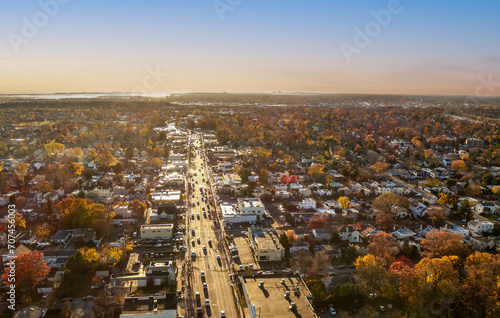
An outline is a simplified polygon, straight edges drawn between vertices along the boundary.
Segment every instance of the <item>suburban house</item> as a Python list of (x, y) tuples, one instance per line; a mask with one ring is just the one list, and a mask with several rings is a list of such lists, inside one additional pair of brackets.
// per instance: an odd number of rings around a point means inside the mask
[(64, 244), (68, 243), (68, 242), (71, 237), (72, 230), (58, 230), (50, 239), (51, 243), (55, 243)]
[(477, 220), (472, 220), (468, 222), (467, 227), (469, 231), (479, 233), (492, 233), (494, 228), (494, 224), (492, 222), (488, 221), (479, 220), (475, 219)]
[(312, 232), (315, 238), (319, 240), (327, 240), (332, 233), (332, 230), (329, 228), (315, 228), (317, 229), (313, 229)]
[(482, 201), (484, 202), (480, 202), (475, 205), (475, 209), (476, 213), (480, 214), (485, 213), (489, 213), (491, 214), (496, 213), (497, 209), (497, 206), (494, 204), (490, 202), (486, 202)]
[(294, 242), (290, 248), (290, 253), (293, 258), (294, 253), (300, 250), (304, 250), (309, 251), (309, 245), (308, 243), (303, 241), (298, 240)]
[(343, 241), (346, 241), (352, 243), (359, 243), (360, 241), (360, 232), (352, 227), (352, 226), (345, 225), (341, 227), (337, 230), (337, 231), (340, 237)]
[(400, 228), (391, 233), (392, 236), (398, 239), (413, 238), (416, 236), (416, 233), (410, 229), (405, 227), (401, 227), (403, 228)]
[(299, 204), (299, 209), (302, 210), (316, 209), (316, 202), (314, 199), (310, 198), (304, 198)]

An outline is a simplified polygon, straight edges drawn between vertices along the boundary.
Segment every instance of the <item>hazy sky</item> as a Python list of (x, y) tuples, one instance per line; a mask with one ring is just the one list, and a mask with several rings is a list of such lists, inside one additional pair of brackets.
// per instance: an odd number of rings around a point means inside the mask
[(423, 0), (377, 1), (325, 0), (151, 0), (147, 1), (109, 0), (0, 0), (0, 94), (108, 91), (140, 91), (149, 93), (197, 91), (257, 92), (282, 91), (357, 93), (500, 95), (500, 0), (469, 1)]

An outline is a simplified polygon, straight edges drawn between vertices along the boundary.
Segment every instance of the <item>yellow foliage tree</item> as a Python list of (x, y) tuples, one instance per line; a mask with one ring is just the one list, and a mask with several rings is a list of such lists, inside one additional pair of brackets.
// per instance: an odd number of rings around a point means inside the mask
[(339, 204), (342, 209), (348, 209), (350, 207), (350, 203), (351, 203), (348, 197), (347, 196), (343, 196), (339, 198), (338, 201)]

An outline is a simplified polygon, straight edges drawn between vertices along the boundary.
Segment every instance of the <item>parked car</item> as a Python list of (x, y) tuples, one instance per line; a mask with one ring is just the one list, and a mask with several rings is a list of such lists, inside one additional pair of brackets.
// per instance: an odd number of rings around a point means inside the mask
[(337, 313), (333, 306), (332, 305), (329, 307), (329, 311), (332, 316), (336, 316), (337, 314)]

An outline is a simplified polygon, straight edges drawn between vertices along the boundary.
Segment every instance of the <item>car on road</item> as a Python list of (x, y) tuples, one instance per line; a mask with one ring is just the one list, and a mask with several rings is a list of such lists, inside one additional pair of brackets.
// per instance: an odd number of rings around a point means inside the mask
[(336, 316), (337, 314), (337, 313), (333, 306), (332, 305), (329, 307), (329, 311), (332, 316)]
[(216, 258), (217, 260), (221, 260), (221, 259), (220, 255), (217, 255)]
[(194, 214), (194, 213), (191, 213), (191, 217), (193, 221), (195, 217)]
[(221, 314), (221, 318), (225, 318), (226, 316), (225, 312), (223, 311), (221, 311), (220, 316)]
[(197, 243), (200, 244), (201, 244), (201, 240), (200, 237), (197, 237)]
[(250, 269), (254, 269), (254, 268), (253, 264), (249, 264), (248, 266)]
[(201, 278), (205, 278), (205, 272), (203, 271), (200, 272)]
[(210, 302), (209, 299), (206, 299), (205, 302), (205, 306), (208, 307), (210, 306)]
[(339, 274), (335, 272), (329, 272), (329, 274), (327, 275), (332, 276), (336, 276)]
[(207, 285), (207, 284), (205, 281), (203, 284), (203, 288), (204, 290), (208, 288)]
[(202, 248), (204, 252), (207, 252), (207, 248), (204, 244)]
[(194, 258), (196, 257), (196, 254), (193, 250), (191, 253), (191, 257)]
[(192, 229), (191, 231), (191, 235), (194, 236), (195, 234), (195, 229)]
[(244, 269), (243, 265), (240, 265), (238, 266), (239, 270), (243, 270)]

